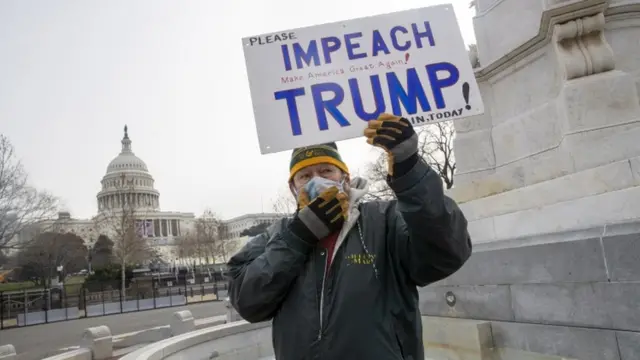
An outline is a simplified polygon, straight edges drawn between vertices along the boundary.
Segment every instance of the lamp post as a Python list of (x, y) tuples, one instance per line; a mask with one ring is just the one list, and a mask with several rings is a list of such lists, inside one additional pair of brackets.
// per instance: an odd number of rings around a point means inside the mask
[(90, 275), (92, 272), (92, 265), (93, 255), (95, 247), (95, 243), (91, 242), (88, 248), (87, 260), (88, 264), (88, 274)]

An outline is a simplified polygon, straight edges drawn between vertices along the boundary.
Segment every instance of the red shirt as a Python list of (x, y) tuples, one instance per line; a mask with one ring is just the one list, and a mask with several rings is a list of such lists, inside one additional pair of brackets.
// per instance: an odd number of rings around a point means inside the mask
[(326, 262), (325, 273), (328, 272), (329, 268), (331, 264), (333, 255), (339, 234), (339, 232), (330, 235), (320, 241), (320, 246), (326, 249), (327, 260)]

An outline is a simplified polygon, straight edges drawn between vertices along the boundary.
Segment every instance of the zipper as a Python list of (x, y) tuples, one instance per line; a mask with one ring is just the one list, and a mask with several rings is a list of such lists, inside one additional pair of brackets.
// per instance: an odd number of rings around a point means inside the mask
[[(319, 322), (320, 327), (317, 338), (318, 341), (322, 339), (323, 322), (324, 295), (326, 278), (334, 261), (336, 255), (343, 242), (354, 224), (357, 224), (360, 232), (360, 237), (362, 241), (362, 234), (358, 219), (360, 214), (357, 212), (358, 201), (354, 205), (350, 206), (349, 215), (349, 219), (341, 231), (335, 246), (331, 259), (328, 258), (328, 254), (326, 254), (325, 261), (323, 265), (324, 270), (320, 298), (320, 308), (319, 313), (320, 317)], [(331, 265), (327, 268), (327, 262), (331, 260)], [(341, 235), (344, 238), (340, 239)]]
[(327, 264), (326, 262), (327, 260), (325, 256), (325, 262), (323, 268), (325, 269), (323, 275), (322, 285), (320, 299), (320, 305), (319, 315), (320, 317), (319, 322), (320, 328), (319, 326), (318, 340), (322, 340), (323, 322), (323, 318), (324, 298), (325, 282), (327, 274)]

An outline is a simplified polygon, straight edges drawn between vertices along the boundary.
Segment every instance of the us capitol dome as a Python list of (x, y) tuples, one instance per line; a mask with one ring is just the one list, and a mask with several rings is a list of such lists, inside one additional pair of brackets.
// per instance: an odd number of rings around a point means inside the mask
[[(159, 254), (166, 259), (176, 258), (178, 250), (175, 246), (178, 238), (185, 235), (193, 230), (195, 218), (194, 213), (189, 213), (160, 210), (160, 192), (154, 188), (155, 182), (145, 162), (132, 151), (132, 141), (129, 136), (128, 128), (125, 124), (123, 137), (121, 141), (121, 149), (119, 154), (108, 164), (105, 175), (101, 178), (101, 189), (96, 196), (98, 211), (98, 217), (119, 212), (129, 208), (135, 211), (140, 235), (146, 238), (150, 245), (156, 248)], [(91, 229), (96, 233), (109, 233), (108, 229)], [(98, 238), (85, 240), (90, 243)]]
[(135, 155), (131, 146), (132, 142), (128, 135), (128, 129), (125, 124), (124, 131), (124, 136), (121, 141), (122, 147), (120, 154), (109, 163), (106, 173), (101, 181), (102, 187), (101, 191), (97, 195), (98, 207), (99, 211), (121, 208), (125, 204), (132, 204), (136, 209), (149, 210), (159, 210), (159, 193), (154, 187), (154, 180), (147, 167), (144, 161)]

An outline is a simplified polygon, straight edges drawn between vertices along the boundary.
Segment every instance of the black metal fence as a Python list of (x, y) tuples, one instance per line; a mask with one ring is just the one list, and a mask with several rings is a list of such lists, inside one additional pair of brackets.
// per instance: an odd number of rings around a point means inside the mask
[(91, 317), (177, 306), (200, 302), (224, 300), (227, 296), (228, 284), (223, 282), (212, 282), (196, 284), (181, 280), (179, 285), (175, 284), (170, 281), (138, 281), (132, 283), (124, 292), (111, 284), (72, 285), (59, 287), (20, 290), (0, 292), (0, 330), (14, 327), (18, 327)]

